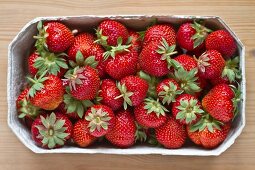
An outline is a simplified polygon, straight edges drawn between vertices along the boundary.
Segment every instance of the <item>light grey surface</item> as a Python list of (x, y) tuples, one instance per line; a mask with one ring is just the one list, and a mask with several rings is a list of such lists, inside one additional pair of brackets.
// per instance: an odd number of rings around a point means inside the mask
[[(245, 103), (246, 97), (245, 62), (245, 49), (242, 43), (221, 18), (213, 16), (137, 16), (68, 16), (66, 17), (43, 17), (34, 19), (24, 26), (22, 29), (9, 45), (8, 54), (8, 79), (7, 83), (8, 109), (8, 125), (24, 145), (36, 153), (94, 153), (117, 154), (151, 154), (174, 155), (197, 155), (202, 156), (219, 155), (233, 144), (242, 131), (245, 125)], [(30, 133), (18, 119), (15, 101), (21, 90), (25, 81), (25, 77), (27, 73), (26, 65), (27, 59), (34, 42), (33, 36), (37, 32), (36, 27), (36, 23), (41, 20), (60, 20), (73, 29), (77, 29), (80, 31), (92, 31), (91, 27), (95, 27), (106, 18), (110, 18), (118, 20), (134, 29), (140, 30), (147, 26), (153, 19), (151, 18), (157, 18), (159, 22), (164, 22), (171, 23), (175, 25), (179, 25), (185, 21), (196, 18), (205, 20), (206, 25), (213, 29), (227, 29), (235, 39), (238, 45), (238, 54), (240, 57), (240, 66), (242, 73), (241, 90), (242, 88), (242, 100), (239, 108), (240, 112), (236, 119), (233, 123), (231, 131), (225, 141), (218, 147), (212, 150), (207, 150), (199, 147), (189, 146), (178, 149), (168, 149), (145, 146), (141, 145), (126, 149), (119, 149), (111, 147), (107, 145), (103, 146), (95, 146), (91, 148), (81, 148), (70, 146), (66, 146), (59, 149), (48, 150), (37, 147), (31, 138)]]

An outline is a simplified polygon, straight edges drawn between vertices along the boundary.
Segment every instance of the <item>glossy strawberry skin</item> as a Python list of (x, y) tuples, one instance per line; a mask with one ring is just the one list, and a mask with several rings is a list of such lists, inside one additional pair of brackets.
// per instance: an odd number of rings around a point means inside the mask
[(221, 126), (221, 130), (219, 130), (215, 128), (214, 129), (213, 133), (211, 132), (206, 128), (202, 131), (198, 132), (200, 131), (191, 132), (189, 126), (187, 126), (187, 133), (189, 137), (194, 143), (198, 145), (202, 145), (204, 148), (211, 149), (216, 147), (225, 140), (230, 130), (230, 123)]
[(235, 52), (237, 48), (237, 46), (234, 39), (233, 38), (227, 31), (223, 30), (218, 30), (209, 34), (207, 38), (206, 39), (206, 48), (207, 50), (211, 50), (211, 49), (219, 51), (226, 59), (232, 57)]
[(180, 47), (185, 49), (189, 51), (194, 51), (192, 50), (203, 48), (201, 47), (205, 44), (200, 44), (199, 46), (194, 49), (194, 40), (192, 38), (193, 35), (196, 34), (196, 30), (192, 27), (192, 23), (185, 23), (183, 24), (179, 27), (179, 28), (177, 32), (177, 42)]
[[(196, 100), (198, 101), (197, 106), (201, 107), (199, 108), (202, 109), (202, 106), (200, 102), (196, 97), (189, 94), (182, 94), (180, 95), (176, 98), (176, 102), (173, 103), (172, 108), (172, 113), (173, 117), (177, 118), (176, 117), (177, 115), (180, 111), (177, 107), (181, 105), (181, 103), (180, 105), (181, 100), (185, 100), (190, 101), (191, 99)], [(190, 124), (194, 124), (200, 120), (201, 116), (201, 114), (196, 113), (196, 119), (189, 123)], [(187, 123), (185, 122), (185, 118), (184, 120), (178, 120), (180, 123), (186, 125)]]
[(187, 135), (186, 132), (185, 126), (180, 124), (179, 122), (172, 117), (168, 117), (168, 118), (167, 122), (158, 128), (155, 129), (155, 132), (156, 138), (160, 144), (162, 144), (164, 147), (173, 149), (182, 147), (186, 140)]
[(127, 42), (129, 34), (127, 29), (124, 25), (119, 22), (111, 20), (103, 20), (105, 21), (101, 22), (98, 28), (100, 29), (98, 30), (102, 30), (102, 35), (108, 37), (106, 41), (109, 46), (116, 46), (117, 44), (117, 40), (120, 36), (122, 39), (123, 44), (125, 44)]
[(118, 80), (122, 78), (130, 75), (134, 75), (137, 71), (138, 54), (136, 51), (132, 51), (130, 52), (124, 52), (116, 54), (116, 55), (113, 59), (113, 57), (108, 58), (105, 62), (105, 71), (114, 79)]
[(153, 42), (151, 42), (143, 48), (139, 56), (139, 64), (142, 70), (147, 73), (157, 77), (164, 76), (169, 73), (169, 71), (167, 61), (163, 60), (161, 60), (162, 55), (158, 53), (157, 52), (158, 49), (161, 43), (152, 41)]
[(115, 81), (114, 81), (110, 79), (103, 79), (101, 83), (101, 96), (102, 98), (101, 103), (106, 105), (112, 108), (113, 111), (115, 111), (121, 108), (123, 103), (123, 98), (114, 99), (122, 94), (120, 92), (116, 85)]
[[(200, 66), (198, 66), (199, 70), (199, 74), (202, 75), (200, 76), (206, 79), (213, 79), (217, 77), (221, 76), (223, 70), (225, 65), (225, 61), (222, 56), (218, 51), (214, 50), (207, 50), (205, 53), (209, 59), (208, 63), (210, 64), (209, 66), (205, 66), (205, 71), (203, 72)], [(200, 57), (201, 59), (201, 56)]]
[(181, 66), (187, 71), (189, 71), (195, 68), (197, 68), (197, 62), (194, 58), (190, 56), (185, 54), (180, 54), (182, 55), (179, 55), (175, 58), (173, 59), (175, 60), (179, 63), (180, 63)]
[[(114, 114), (112, 110), (112, 109), (107, 106), (103, 105), (99, 104), (101, 105), (97, 105), (91, 106), (97, 110), (102, 109), (102, 111), (107, 113), (109, 118), (111, 119), (108, 122), (108, 129), (104, 130), (106, 129), (101, 128), (100, 130), (96, 129), (94, 130), (96, 131), (90, 132), (89, 132), (92, 136), (99, 137), (103, 136), (108, 133), (114, 128), (116, 119)], [(91, 108), (86, 111), (85, 116), (88, 116), (91, 112)], [(87, 121), (88, 123), (90, 122), (88, 121)]]
[(120, 112), (116, 113), (116, 121), (114, 129), (108, 133), (105, 136), (108, 141), (114, 145), (121, 148), (127, 148), (131, 146), (135, 143), (135, 137), (136, 127), (134, 119), (130, 111), (126, 110), (124, 112), (124, 110), (122, 111), (118, 111)]
[(76, 144), (81, 147), (86, 147), (92, 144), (97, 138), (93, 136), (89, 133), (89, 129), (87, 128), (88, 124), (88, 122), (82, 119), (78, 120), (74, 125), (73, 130), (73, 139)]
[(49, 75), (47, 81), (46, 79), (43, 83), (44, 87), (42, 90), (36, 92), (36, 94), (32, 97), (29, 98), (31, 102), (33, 105), (46, 110), (53, 110), (58, 107), (58, 106), (63, 100), (64, 90), (61, 79), (54, 75)]
[[(39, 115), (34, 121), (32, 124), (31, 129), (32, 138), (38, 146), (48, 149), (49, 149), (47, 145), (43, 146), (42, 139), (37, 138), (38, 135), (40, 134), (38, 129), (37, 126), (43, 125), (41, 119)], [(64, 114), (57, 112), (55, 113), (56, 117), (56, 120), (60, 120), (60, 119), (65, 121), (64, 126), (66, 128), (65, 133), (66, 133), (70, 134), (66, 137), (65, 138), (65, 142), (72, 137), (73, 128), (72, 123)], [(42, 115), (45, 119), (47, 116), (47, 114), (41, 114), (41, 117)], [(63, 147), (57, 144), (55, 148), (56, 148)]]
[(80, 74), (84, 76), (85, 78), (81, 80), (82, 82), (82, 84), (76, 84), (76, 90), (74, 89), (71, 90), (71, 95), (75, 98), (79, 100), (90, 100), (94, 98), (95, 97), (98, 90), (100, 86), (100, 79), (96, 70), (89, 66), (82, 67), (83, 71)]
[(205, 110), (213, 117), (218, 120), (224, 122), (228, 122), (232, 120), (234, 116), (234, 106), (232, 100), (234, 96), (234, 94), (232, 90), (228, 85), (224, 84), (220, 84), (211, 89), (211, 90), (202, 100), (202, 105)]
[(158, 24), (160, 25), (156, 25), (152, 26), (146, 30), (144, 37), (143, 43), (143, 47), (145, 47), (151, 42), (161, 42), (163, 37), (167, 42), (169, 46), (171, 46), (175, 44), (176, 44), (176, 34), (174, 28), (170, 25), (162, 24)]
[(132, 102), (132, 106), (137, 106), (141, 103), (142, 103), (145, 97), (148, 90), (148, 84), (145, 80), (140, 78), (141, 77), (133, 76), (128, 76), (124, 78), (120, 81), (121, 84), (125, 84), (127, 91), (132, 92), (133, 92), (133, 95), (129, 97)]
[(213, 84), (215, 86), (219, 84), (230, 84), (230, 83), (227, 77), (223, 77), (221, 76), (210, 80), (211, 84)]
[(132, 30), (129, 30), (129, 36), (132, 38), (130, 50), (134, 50), (139, 53), (141, 51), (142, 47), (142, 42), (139, 34), (136, 32)]
[(43, 25), (48, 28), (46, 30), (46, 31), (48, 34), (47, 38), (46, 39), (46, 43), (48, 47), (48, 48), (51, 52), (58, 53), (63, 52), (68, 49), (70, 45), (74, 42), (74, 37), (72, 33), (64, 24), (57, 22), (48, 22)]
[(135, 107), (134, 112), (135, 118), (138, 123), (139, 124), (144, 127), (147, 128), (156, 128), (162, 125), (167, 121), (167, 117), (162, 115), (157, 116), (155, 112), (148, 113), (148, 110), (144, 108), (145, 104), (146, 103), (141, 103), (139, 106)]

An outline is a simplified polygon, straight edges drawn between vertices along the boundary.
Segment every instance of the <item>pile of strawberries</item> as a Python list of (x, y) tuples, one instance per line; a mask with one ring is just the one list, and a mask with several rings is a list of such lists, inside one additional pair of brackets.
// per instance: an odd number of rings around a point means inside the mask
[(38, 146), (49, 149), (58, 148), (66, 145), (76, 145), (80, 147), (86, 147), (96, 142), (108, 142), (117, 147), (125, 148), (130, 147), (136, 143), (147, 143), (168, 148), (180, 148), (189, 140), (205, 148), (215, 148), (225, 140), (231, 127), (231, 123), (238, 111), (237, 107), (240, 100), (239, 80), (240, 82), (239, 58), (235, 56), (237, 45), (233, 38), (227, 31), (223, 30), (212, 31), (204, 26), (202, 22), (188, 22), (178, 26), (167, 23), (155, 23), (147, 27), (145, 31), (137, 32), (128, 28), (118, 21), (110, 20), (105, 20), (100, 23), (95, 32), (80, 32), (76, 30), (72, 31), (65, 25), (58, 21), (39, 22), (37, 26), (38, 34), (34, 37), (36, 41), (31, 54), (28, 58), (28, 66), (29, 74), (27, 78), (28, 82), (19, 96), (16, 103), (19, 117), (23, 119), (27, 127), (31, 129), (32, 138)]

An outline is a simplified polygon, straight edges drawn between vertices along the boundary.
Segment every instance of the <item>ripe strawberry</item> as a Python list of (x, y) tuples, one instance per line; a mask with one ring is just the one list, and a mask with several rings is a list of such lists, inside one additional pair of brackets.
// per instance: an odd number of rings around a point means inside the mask
[(132, 30), (129, 30), (129, 36), (130, 36), (132, 40), (131, 41), (131, 51), (134, 50), (139, 53), (141, 51), (142, 47), (142, 39), (141, 41), (139, 33), (136, 32)]
[(202, 109), (201, 103), (200, 102), (196, 97), (189, 94), (182, 94), (177, 97), (176, 102), (173, 103), (172, 110), (173, 117), (174, 117), (182, 124), (193, 124), (197, 122), (201, 117), (201, 114), (205, 112)]
[(230, 128), (230, 123), (224, 124), (221, 123), (213, 119), (207, 115), (207, 116), (204, 117), (197, 123), (195, 125), (187, 126), (187, 133), (189, 137), (194, 143), (198, 145), (202, 145), (205, 148), (211, 149), (216, 147), (225, 140), (229, 132)]
[(34, 76), (37, 74), (38, 70), (38, 69), (34, 67), (35, 60), (39, 57), (39, 54), (35, 52), (33, 52), (28, 58), (28, 70), (31, 75)]
[(123, 104), (124, 101), (123, 98), (119, 98), (117, 99), (115, 98), (121, 95), (121, 94), (119, 90), (116, 85), (115, 81), (114, 81), (110, 79), (103, 79), (101, 83), (101, 96), (102, 98), (101, 103), (106, 105), (112, 108), (113, 111), (115, 111), (121, 108)]
[(85, 66), (80, 68), (78, 67), (77, 67), (73, 70), (68, 71), (65, 76), (69, 80), (70, 94), (75, 98), (79, 100), (88, 100), (92, 99), (96, 96), (98, 89), (99, 91), (100, 83), (100, 79), (96, 70), (93, 68), (89, 66)]
[(176, 58), (172, 59), (178, 62), (178, 64), (179, 64), (187, 71), (191, 71), (192, 69), (197, 68), (197, 62), (194, 58), (190, 56), (185, 54), (180, 54), (182, 55), (178, 55)]
[(156, 138), (160, 144), (167, 148), (180, 148), (185, 142), (187, 136), (185, 128), (185, 126), (180, 124), (179, 122), (172, 117), (170, 116), (165, 124), (155, 129), (155, 132)]
[(45, 22), (47, 23), (42, 24), (42, 22), (40, 21), (37, 26), (39, 32), (37, 36), (34, 37), (37, 39), (36, 45), (37, 49), (37, 50), (41, 51), (42, 49), (46, 47), (50, 52), (57, 53), (63, 52), (67, 50), (71, 45), (74, 41), (74, 37), (71, 31), (63, 24), (59, 22), (54, 21), (50, 22)]
[(235, 94), (231, 88), (226, 84), (219, 84), (212, 88), (204, 98), (203, 97), (202, 104), (203, 108), (214, 118), (220, 121), (224, 122), (228, 122), (233, 119), (235, 113), (234, 113), (236, 109), (236, 105), (235, 101), (237, 100), (238, 96), (235, 96)]
[(167, 120), (166, 113), (164, 113), (169, 111), (164, 107), (164, 106), (159, 103), (161, 102), (148, 98), (146, 98), (143, 103), (142, 102), (139, 106), (135, 107), (134, 112), (135, 118), (138, 123), (139, 124), (144, 127), (149, 128), (156, 128), (164, 124)]
[(126, 110), (123, 110), (116, 113), (116, 120), (114, 129), (105, 135), (106, 139), (111, 143), (116, 146), (122, 148), (126, 148), (131, 146), (135, 143), (135, 139), (136, 127), (134, 119), (130, 111)]
[(38, 146), (49, 149), (52, 149), (61, 147), (65, 144), (67, 140), (71, 138), (72, 134), (72, 124), (71, 122), (64, 114), (51, 112), (53, 113), (49, 114), (44, 114), (39, 116), (41, 117), (36, 118), (31, 127), (32, 138)]
[(119, 22), (112, 20), (103, 20), (99, 25), (96, 33), (98, 40), (97, 40), (101, 45), (106, 46), (117, 46), (118, 43), (117, 42), (119, 38), (121, 38), (124, 45), (125, 44), (126, 44), (129, 34), (127, 29), (124, 25)]
[(148, 84), (145, 80), (140, 78), (141, 77), (133, 76), (128, 76), (124, 78), (117, 84), (117, 86), (121, 93), (121, 95), (115, 98), (117, 99), (121, 97), (123, 97), (124, 100), (123, 105), (125, 110), (127, 109), (127, 105), (133, 106), (137, 106), (140, 105), (146, 96), (146, 94), (148, 90)]
[(80, 119), (79, 114), (78, 116), (77, 112), (73, 112), (67, 113), (67, 108), (66, 110), (67, 107), (65, 103), (63, 102), (59, 104), (59, 105), (55, 110), (56, 112), (60, 112), (64, 114), (71, 120), (76, 120)]
[(152, 26), (146, 30), (143, 41), (143, 47), (145, 47), (151, 42), (161, 42), (162, 40), (162, 38), (164, 38), (169, 46), (176, 44), (176, 34), (174, 29), (171, 25), (163, 24), (160, 24)]
[(215, 50), (209, 50), (207, 51), (199, 57), (198, 62), (198, 67), (200, 76), (206, 79), (213, 79), (218, 77), (221, 75), (225, 65), (225, 61), (219, 52)]
[(153, 41), (151, 42), (143, 48), (140, 54), (139, 59), (139, 63), (143, 71), (154, 76), (159, 76), (157, 77), (163, 76), (169, 73), (169, 71), (170, 67), (174, 64), (173, 61), (175, 61), (171, 59), (171, 55), (176, 54), (175, 47), (175, 45), (169, 46), (165, 39), (163, 38), (160, 44), (160, 42)]
[(122, 52), (115, 55), (115, 57), (109, 57), (105, 62), (105, 71), (113, 78), (118, 80), (125, 77), (130, 75), (134, 75), (137, 71), (138, 54), (136, 51), (132, 51), (130, 52)]
[(173, 79), (171, 78), (167, 78), (169, 79), (165, 79), (158, 84), (156, 88), (157, 94), (159, 98), (162, 102), (164, 104), (166, 104), (167, 102), (168, 106), (171, 102), (175, 102), (175, 98), (184, 91), (180, 89), (180, 87), (178, 83)]
[(219, 76), (221, 77), (214, 78), (210, 80), (210, 83), (214, 86), (218, 85), (219, 84), (230, 84), (229, 79), (226, 77)]
[(189, 51), (191, 51), (199, 49), (203, 47), (205, 38), (206, 38), (209, 32), (211, 32), (211, 30), (210, 30), (202, 25), (201, 25), (195, 21), (193, 22), (195, 23), (190, 23), (190, 22), (182, 24), (179, 28), (177, 34), (177, 42), (180, 47)]
[(29, 90), (29, 99), (32, 104), (37, 107), (47, 110), (53, 110), (58, 107), (58, 106), (63, 100), (64, 90), (61, 79), (54, 75), (50, 75), (46, 77), (45, 78), (43, 73), (39, 78), (35, 77), (34, 79), (28, 77), (28, 79), (31, 83), (32, 85)]
[(76, 144), (81, 147), (86, 147), (92, 144), (96, 139), (97, 138), (93, 136), (89, 133), (89, 129), (87, 128), (88, 124), (88, 122), (84, 120), (80, 119), (82, 120), (78, 120), (74, 125), (73, 130), (73, 139)]
[(227, 59), (231, 57), (235, 52), (237, 48), (237, 46), (234, 39), (233, 38), (227, 31), (223, 30), (218, 30), (211, 33), (210, 33), (206, 39), (206, 49), (209, 50), (216, 50), (220, 52), (223, 56), (223, 57)]

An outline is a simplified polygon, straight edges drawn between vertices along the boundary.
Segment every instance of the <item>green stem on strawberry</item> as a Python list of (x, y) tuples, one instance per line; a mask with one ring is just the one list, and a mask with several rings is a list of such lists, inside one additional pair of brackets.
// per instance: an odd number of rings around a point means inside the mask
[(135, 142), (140, 141), (138, 142), (144, 143), (142, 142), (146, 142), (147, 138), (147, 135), (145, 131), (147, 130), (141, 126), (136, 122), (135, 121), (136, 127), (135, 138)]
[(149, 88), (147, 94), (148, 97), (151, 97), (155, 99), (157, 98), (156, 87), (156, 86), (159, 82), (159, 78), (150, 75), (145, 73), (146, 72), (140, 71), (139, 70), (138, 75), (139, 77), (147, 81), (148, 85), (149, 83)]
[(77, 51), (76, 56), (76, 60), (75, 62), (71, 60), (69, 60), (69, 64), (72, 68), (85, 66), (89, 66), (93, 68), (96, 68), (98, 64), (98, 61), (95, 60), (95, 56), (90, 56), (85, 59), (82, 53), (80, 52), (82, 51)]
[(44, 71), (38, 79), (35, 75), (34, 79), (33, 79), (29, 77), (26, 78), (31, 82), (32, 85), (31, 88), (30, 88), (28, 93), (30, 97), (34, 97), (34, 96), (36, 93), (36, 91), (39, 91), (43, 89), (44, 87), (43, 82), (47, 80), (49, 78), (47, 77), (43, 77), (45, 76), (47, 72), (45, 70), (45, 73)]
[(117, 99), (123, 97), (124, 100), (123, 105), (125, 110), (126, 110), (128, 105), (131, 106), (133, 105), (131, 100), (130, 98), (133, 94), (133, 92), (128, 92), (126, 87), (125, 84), (122, 84), (121, 86), (120, 82), (117, 83), (117, 87), (120, 91), (121, 93), (122, 94), (118, 96), (114, 99)]
[(209, 33), (213, 31), (200, 24), (194, 20), (194, 22), (195, 23), (191, 24), (192, 28), (193, 28), (197, 31), (196, 32), (192, 37), (192, 38), (194, 41), (194, 48), (195, 48), (202, 44), (206, 38), (208, 34)]
[(239, 68), (239, 58), (238, 56), (232, 59), (227, 60), (221, 76), (223, 77), (227, 77), (227, 79), (228, 79), (230, 83), (232, 83), (236, 81), (236, 79), (240, 79), (241, 77), (240, 71)]

